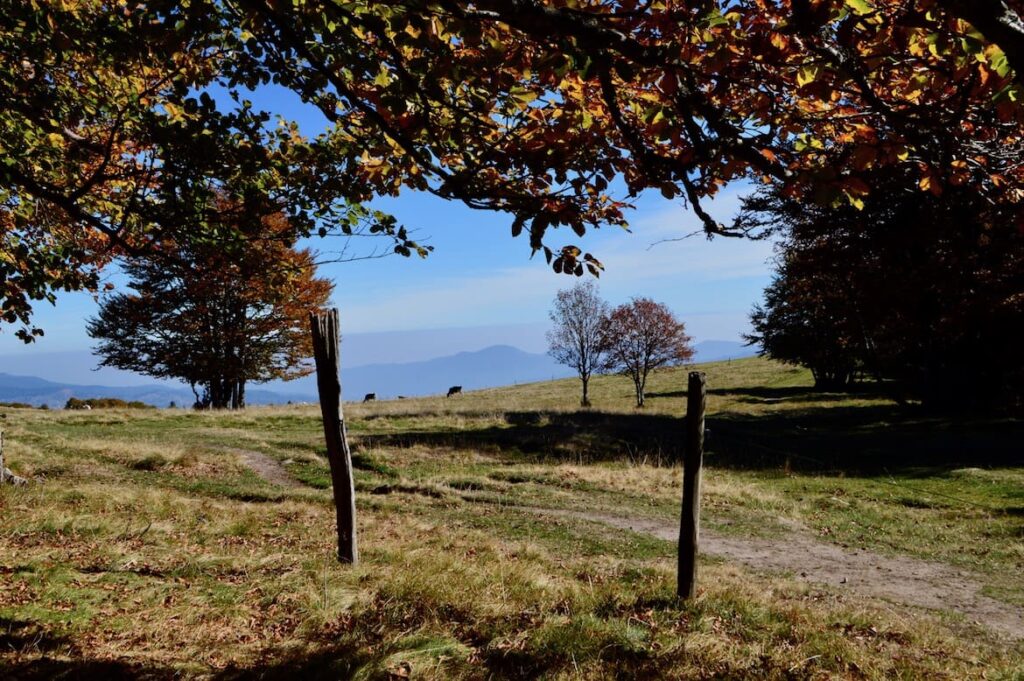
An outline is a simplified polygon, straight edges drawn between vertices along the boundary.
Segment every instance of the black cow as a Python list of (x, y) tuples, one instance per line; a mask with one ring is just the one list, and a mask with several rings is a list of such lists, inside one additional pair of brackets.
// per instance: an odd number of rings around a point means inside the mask
[(462, 386), (453, 386), (450, 387), (446, 396), (450, 398), (453, 395), (462, 393)]
[(364, 398), (363, 403), (373, 401), (377, 398), (375, 393), (367, 393)]

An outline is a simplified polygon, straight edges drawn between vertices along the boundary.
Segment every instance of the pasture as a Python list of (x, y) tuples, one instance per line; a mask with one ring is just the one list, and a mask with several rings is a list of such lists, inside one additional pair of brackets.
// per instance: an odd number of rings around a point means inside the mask
[(645, 410), (632, 409), (631, 383), (624, 377), (596, 377), (591, 386), (592, 409), (578, 411), (578, 381), (568, 380), (430, 398), (345, 404), (355, 461), (362, 563), (355, 567), (337, 565), (319, 408), (296, 406), (216, 413), (177, 410), (3, 411), (8, 465), (34, 484), (0, 490), (0, 664), (4, 678), (409, 678), (949, 678), (1019, 679), (1024, 673), (1024, 423), (1008, 419), (952, 421), (895, 404), (872, 388), (850, 395), (813, 393), (807, 372), (758, 358), (706, 365), (709, 391), (702, 520), (709, 551), (700, 560), (699, 598), (681, 606), (675, 599), (673, 527), (677, 529), (686, 369), (665, 370), (652, 376)]

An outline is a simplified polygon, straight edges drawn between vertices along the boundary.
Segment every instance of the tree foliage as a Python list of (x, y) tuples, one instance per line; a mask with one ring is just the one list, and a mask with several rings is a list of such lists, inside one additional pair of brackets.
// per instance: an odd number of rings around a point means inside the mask
[(951, 187), (939, 195), (918, 193), (914, 174), (892, 168), (869, 175), (871, 191), (860, 211), (852, 206), (814, 207), (773, 187), (746, 203), (747, 218), (774, 224), (785, 232), (776, 278), (767, 291), (764, 305), (754, 310), (752, 340), (759, 341), (770, 356), (810, 366), (825, 388), (843, 385), (855, 369), (892, 381), (903, 395), (935, 404), (952, 403), (1005, 407), (1020, 403), (1024, 397), (1024, 375), (1015, 330), (1024, 327), (1024, 232), (1015, 224), (1012, 207), (991, 203), (968, 187)]
[(312, 354), (307, 325), (309, 311), (324, 307), (333, 287), (327, 280), (316, 277), (312, 252), (288, 245), (292, 228), (281, 214), (238, 225), (237, 206), (221, 202), (220, 215), (249, 237), (243, 246), (237, 243), (214, 244), (204, 240), (163, 242), (168, 258), (140, 257), (128, 259), (124, 267), (133, 293), (116, 293), (104, 299), (97, 317), (89, 321), (88, 333), (99, 342), (95, 350), (102, 358), (101, 364), (163, 378), (174, 378), (187, 382), (196, 394), (198, 404), (215, 408), (244, 408), (246, 383), (299, 377), (313, 371), (306, 361)]
[(629, 303), (617, 306), (605, 320), (602, 330), (602, 346), (605, 352), (604, 369), (628, 374), (634, 383), (637, 405), (642, 408), (645, 403), (645, 391), (648, 374), (655, 369), (688, 361), (695, 353), (690, 345), (691, 339), (685, 332), (684, 324), (676, 318), (669, 308), (648, 298), (633, 298)]
[(245, 238), (208, 211), (217, 195), (231, 195), (262, 215), (284, 212), (293, 235), (373, 233), (388, 236), (399, 254), (426, 253), (392, 218), (350, 202), (352, 175), (322, 171), (336, 167), (332, 141), (302, 137), (295, 123), (253, 108), (244, 89), (260, 81), (260, 73), (246, 73), (235, 65), (245, 43), (229, 19), (227, 4), (202, 2), (75, 0), (70, 2), (2, 0), (0, 4), (0, 89), (5, 100), (0, 119), (0, 271), (6, 275), (1, 302), (4, 322), (21, 323), (20, 335), (27, 340), (42, 332), (31, 324), (32, 301), (53, 298), (56, 290), (97, 289), (99, 269), (116, 257), (175, 252), (161, 245), (166, 240), (226, 242)]
[(765, 289), (763, 305), (756, 305), (751, 315), (752, 332), (745, 337), (749, 344), (759, 344), (761, 354), (786, 362), (805, 366), (811, 370), (817, 388), (821, 390), (844, 390), (851, 386), (858, 371), (863, 369), (864, 329), (852, 307), (845, 274), (806, 250), (798, 250), (792, 247), (782, 256), (771, 284)]
[[(581, 234), (589, 225), (624, 223), (626, 203), (608, 188), (620, 180), (632, 197), (649, 188), (690, 202), (710, 233), (742, 233), (711, 220), (699, 203), (729, 181), (741, 177), (772, 177), (791, 188), (814, 186), (819, 199), (859, 202), (868, 189), (858, 174), (877, 165), (912, 164), (922, 190), (938, 192), (948, 184), (968, 183), (998, 201), (1019, 202), (1021, 133), (1020, 22), (1018, 0), (947, 1), (923, 0), (805, 0), (717, 2), (626, 0), (495, 0), (419, 2), (284, 3), (250, 0), (240, 3), (240, 21), (253, 38), (245, 45), (270, 74), (317, 105), (335, 125), (344, 156), (362, 169), (367, 186), (388, 194), (408, 186), (514, 214), (513, 234), (528, 229), (532, 247), (542, 249), (546, 229), (564, 225)], [(933, 133), (951, 128), (964, 132), (954, 145), (936, 145)], [(576, 250), (555, 259), (561, 271), (578, 272)], [(1007, 21), (992, 21), (997, 10)]]
[[(691, 204), (709, 234), (747, 234), (741, 225), (719, 225), (701, 203), (735, 178), (766, 178), (821, 204), (862, 204), (871, 186), (863, 177), (880, 167), (899, 166), (912, 176), (916, 190), (937, 195), (959, 186), (1009, 208), (1014, 224), (1021, 224), (1024, 37), (1021, 0), (746, 0), (703, 2), (676, 0), (357, 0), (349, 2), (254, 0), (6, 2), (0, 5), (0, 80), (8, 105), (0, 115), (0, 203), (6, 212), (4, 249), (19, 275), (5, 292), (4, 315), (25, 321), (33, 298), (50, 296), (55, 288), (96, 285), (93, 271), (115, 252), (149, 249), (179, 226), (205, 234), (217, 228), (200, 213), (213, 186), (286, 213), (299, 234), (344, 224), (354, 205), (410, 188), (511, 215), (512, 234), (528, 234), (530, 246), (562, 273), (600, 272), (600, 262), (574, 245), (549, 245), (551, 228), (567, 227), (577, 234), (600, 225), (624, 225), (631, 199), (648, 189)], [(309, 140), (288, 120), (279, 122), (245, 102), (249, 91), (267, 85), (287, 88), (324, 114), (331, 128)], [(400, 253), (418, 250), (394, 225), (362, 215), (391, 232)]]
[(582, 384), (581, 406), (590, 406), (588, 394), (589, 381), (593, 373), (602, 367), (603, 339), (603, 328), (610, 311), (608, 303), (601, 298), (597, 285), (591, 279), (576, 283), (572, 288), (560, 290), (556, 296), (549, 317), (553, 325), (547, 333), (550, 355), (561, 364), (571, 367), (577, 372)]

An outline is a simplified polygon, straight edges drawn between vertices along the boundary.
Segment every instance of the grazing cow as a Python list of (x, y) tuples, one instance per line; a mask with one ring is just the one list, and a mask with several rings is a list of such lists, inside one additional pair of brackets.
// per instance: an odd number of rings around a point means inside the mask
[(446, 396), (450, 398), (453, 395), (462, 393), (462, 386), (453, 386), (450, 387)]
[(364, 398), (363, 403), (373, 401), (377, 398), (375, 393), (367, 393)]

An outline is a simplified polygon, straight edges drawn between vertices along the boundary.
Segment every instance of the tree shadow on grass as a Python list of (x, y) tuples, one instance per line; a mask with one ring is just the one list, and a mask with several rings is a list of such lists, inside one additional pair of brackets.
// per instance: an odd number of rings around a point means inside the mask
[(115, 681), (142, 679), (151, 680), (176, 679), (181, 678), (174, 670), (163, 668), (156, 668), (124, 662), (81, 659), (66, 660), (43, 657), (20, 662), (6, 663), (0, 660), (0, 677), (10, 681), (48, 681), (52, 679), (75, 681), (92, 681), (96, 680)]
[(578, 463), (618, 460), (647, 461), (651, 463), (668, 464), (679, 460), (682, 453), (683, 421), (675, 417), (650, 414), (618, 414), (595, 411), (562, 412), (544, 411), (518, 411), (505, 414), (505, 424), (473, 428), (421, 431), (410, 431), (359, 436), (353, 443), (353, 451), (383, 447), (406, 447), (419, 445), (460, 450), (470, 449), (517, 460), (525, 458), (540, 461), (564, 461)]
[[(155, 681), (185, 678), (180, 671), (166, 667), (153, 667), (129, 662), (83, 659), (58, 659), (43, 657), (24, 661), (5, 664), (0, 660), (0, 677), (10, 681), (41, 681), (53, 679), (80, 681), (102, 680), (107, 681), (138, 680)], [(271, 681), (291, 679), (343, 681), (354, 678), (363, 658), (348, 657), (349, 651), (329, 649), (324, 651), (300, 656), (287, 657), (245, 668), (233, 668), (203, 677), (218, 681), (245, 681), (250, 680)]]
[[(811, 407), (753, 416), (744, 414), (720, 414), (707, 420), (706, 465), (739, 470), (783, 469), (795, 472), (824, 472), (851, 475), (930, 474), (953, 468), (1024, 465), (1024, 422), (1006, 419), (952, 420), (893, 405)], [(416, 431), (360, 436), (355, 448), (426, 446), (480, 451), (511, 460), (557, 461), (582, 464), (604, 461), (643, 462), (660, 465), (676, 463), (682, 458), (685, 427), (684, 419), (665, 415), (638, 413), (520, 411), (507, 413), (505, 425), (438, 431)]]
[(909, 476), (924, 476), (964, 467), (1024, 466), (1024, 422), (1005, 419), (972, 419), (962, 420), (940, 417), (893, 405), (811, 408), (758, 416), (724, 415), (709, 421), (707, 462), (711, 465), (742, 470), (781, 468), (795, 472), (814, 472), (872, 476), (887, 473)]
[(148, 666), (119, 660), (99, 660), (80, 657), (81, 651), (71, 638), (48, 630), (38, 622), (0, 617), (0, 651), (11, 656), (8, 660), (0, 658), (0, 678), (11, 681), (40, 681), (52, 679), (86, 680), (99, 679), (118, 681), (125, 679), (167, 679), (176, 678), (173, 670)]
[[(759, 386), (728, 388), (713, 388), (708, 390), (709, 395), (732, 397), (738, 402), (752, 404), (833, 402), (852, 398), (867, 399), (887, 399), (891, 395), (876, 384), (856, 385), (847, 392), (834, 392), (822, 391), (806, 386), (773, 387)], [(648, 398), (684, 398), (688, 394), (686, 390), (647, 393)]]
[(45, 630), (37, 623), (29, 621), (0, 617), (0, 650), (30, 653), (45, 653), (61, 648), (68, 648), (71, 644), (70, 639)]
[[(69, 640), (61, 638), (42, 644), (19, 640), (11, 641), (9, 634), (0, 634), (0, 642), (4, 647), (13, 642), (17, 648), (33, 655), (29, 659), (10, 661), (0, 660), (0, 678), (12, 681), (40, 681), (59, 678), (77, 681), (90, 681), (100, 679), (105, 681), (138, 680), (154, 681), (185, 678), (181, 671), (170, 667), (151, 666), (126, 660), (98, 660), (76, 655), (66, 659), (46, 656), (38, 657), (39, 652), (47, 653), (61, 647), (75, 649)], [(348, 645), (326, 647), (312, 652), (272, 654), (265, 661), (246, 667), (233, 667), (204, 676), (215, 681), (244, 681), (250, 679), (264, 681), (295, 679), (329, 679), (333, 681), (352, 679), (369, 658)], [(0, 619), (4, 631), (24, 629), (34, 631), (39, 627), (32, 623)]]
[(245, 668), (236, 668), (225, 670), (211, 677), (216, 681), (246, 681), (250, 680), (271, 681), (283, 681), (295, 679), (316, 680), (347, 681), (354, 678), (359, 671), (368, 661), (369, 657), (347, 644), (328, 646), (312, 651), (293, 652), (276, 657), (272, 656), (264, 662)]

